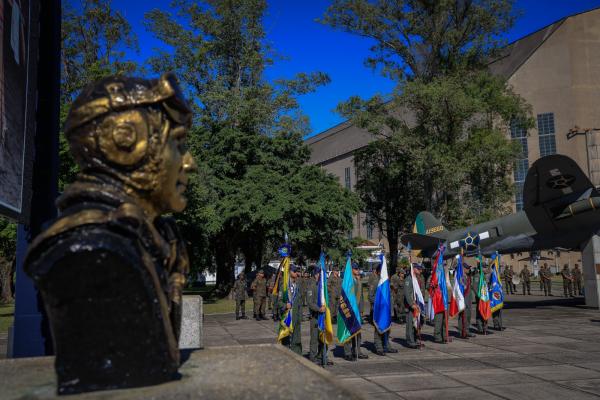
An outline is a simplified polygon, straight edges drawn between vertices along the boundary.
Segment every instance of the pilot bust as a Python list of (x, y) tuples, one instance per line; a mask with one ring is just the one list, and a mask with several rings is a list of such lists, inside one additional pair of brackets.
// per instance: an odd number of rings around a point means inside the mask
[(153, 384), (173, 379), (179, 365), (178, 339), (181, 313), (181, 295), (189, 265), (185, 246), (172, 219), (163, 214), (182, 211), (186, 205), (185, 191), (188, 181), (187, 174), (195, 168), (194, 161), (184, 145), (192, 114), (173, 74), (166, 74), (156, 81), (116, 76), (103, 79), (85, 88), (73, 104), (64, 128), (72, 153), (82, 172), (57, 200), (59, 218), (31, 244), (25, 262), (25, 270), (36, 283), (44, 302), (54, 342), (59, 394)]

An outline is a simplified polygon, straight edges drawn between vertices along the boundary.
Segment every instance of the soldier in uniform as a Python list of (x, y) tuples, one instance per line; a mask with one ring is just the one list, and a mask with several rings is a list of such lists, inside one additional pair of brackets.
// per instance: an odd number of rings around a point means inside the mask
[[(445, 328), (446, 326), (446, 312), (439, 312), (434, 315), (434, 343), (446, 343), (448, 338), (447, 337), (447, 333)], [(430, 279), (430, 288), (434, 291), (437, 286), (431, 285), (431, 280)], [(442, 263), (442, 268), (446, 269), (447, 267)]]
[(302, 299), (302, 317), (304, 321), (308, 320), (309, 314), (305, 310), (307, 307), (307, 290), (309, 283), (310, 285), (310, 280), (308, 270), (303, 270), (300, 276), (300, 291)]
[(573, 277), (574, 281), (573, 280), (574, 288), (574, 294), (581, 295), (583, 294), (582, 289), (582, 274), (580, 269), (579, 268), (578, 264), (574, 265), (573, 273)]
[(507, 294), (513, 294), (512, 285), (512, 276), (511, 271), (508, 266), (509, 265), (505, 265), (504, 268), (502, 276), (504, 283), (504, 288), (506, 288), (507, 292)]
[[(325, 305), (318, 307), (318, 282), (320, 278), (320, 268), (314, 266), (311, 271), (312, 273), (312, 278), (309, 282), (307, 289), (307, 301), (310, 314), (310, 346), (309, 359), (314, 362), (322, 366), (324, 361), (323, 353), (326, 349), (325, 345), (319, 338), (319, 332), (318, 321), (320, 314), (326, 311)], [(333, 365), (333, 363), (327, 359), (326, 365)]]
[(271, 310), (274, 315), (275, 311), (275, 306), (274, 308), (275, 297), (273, 294), (273, 290), (275, 283), (276, 277), (276, 273), (272, 273), (267, 282), (267, 310)]
[(390, 279), (390, 286), (392, 298), (392, 304), (399, 323), (405, 323), (404, 296), (404, 286), (405, 276), (404, 269), (398, 268), (396, 272)]
[[(407, 346), (416, 350), (419, 346), (416, 341), (417, 329), (416, 329), (413, 321), (415, 317), (414, 313), (420, 313), (419, 307), (415, 300), (415, 297), (412, 278), (409, 275), (409, 279), (405, 279), (403, 298), (405, 304), (406, 322), (406, 336)], [(423, 265), (414, 263), (413, 268), (417, 280), (421, 275)]]
[(564, 264), (562, 271), (561, 270), (561, 275), (563, 279), (563, 283), (564, 297), (574, 297), (573, 292), (573, 277), (568, 265), (569, 264)]
[[(472, 278), (472, 290), (476, 305), (479, 303), (480, 297), (479, 288), (481, 275), (480, 272), (483, 267), (484, 271), (484, 279), (488, 280), (485, 277), (485, 268), (482, 263), (477, 263), (479, 264), (477, 268), (475, 268), (474, 274)], [(476, 317), (477, 333), (482, 334), (487, 334), (487, 320), (484, 320), (480, 312), (478, 307), (476, 306)]]
[[(368, 280), (368, 293), (371, 293), (377, 286), (379, 282), (379, 271), (378, 267), (375, 267), (371, 272), (371, 273)], [(373, 320), (373, 307), (374, 305), (369, 296), (369, 303), (370, 301), (369, 308), (369, 320), (372, 324)]]
[[(238, 276), (234, 284), (233, 291), (234, 299), (236, 303), (236, 311), (235, 309), (236, 320), (243, 319), (247, 319), (247, 316), (245, 314), (245, 302), (247, 297), (246, 286), (246, 281), (244, 272), (241, 272)], [(241, 317), (239, 316), (241, 312)]]
[(267, 291), (267, 282), (264, 276), (264, 272), (261, 268), (257, 274), (257, 276), (250, 286), (253, 291), (254, 311), (255, 319), (258, 321), (267, 319), (265, 316), (265, 311)]
[(120, 76), (107, 77), (84, 88), (73, 103), (64, 125), (64, 132), (80, 171), (75, 181), (66, 188), (56, 202), (59, 218), (33, 241), (24, 260), (24, 270), (33, 280), (43, 299), (53, 337), (58, 394), (156, 384), (172, 380), (179, 365), (178, 337), (180, 332), (182, 293), (189, 265), (185, 244), (173, 219), (164, 214), (184, 211), (187, 201), (184, 193), (188, 180), (187, 174), (195, 169), (194, 161), (185, 144), (192, 117), (191, 109), (182, 94), (174, 75), (166, 74), (157, 79), (150, 80)]
[(513, 282), (513, 277), (514, 279), (515, 274), (513, 266), (510, 266), (509, 270), (510, 278), (509, 282), (510, 292), (512, 294), (516, 294), (517, 290), (516, 286)]
[(544, 278), (544, 289), (545, 295), (549, 296), (553, 296), (551, 291), (552, 289), (552, 273), (550, 269), (547, 265), (548, 264), (544, 264), (543, 276)]
[(546, 293), (546, 287), (544, 275), (544, 269), (546, 269), (545, 264), (540, 267), (538, 274), (538, 275), (540, 279), (540, 292), (544, 292), (544, 296), (548, 296), (548, 293)]
[[(371, 315), (371, 320), (373, 325), (374, 333), (374, 343), (376, 351), (376, 354), (381, 356), (385, 355), (385, 352), (390, 353), (397, 353), (398, 350), (391, 348), (389, 344), (389, 332), (384, 333), (380, 333), (375, 325), (374, 316), (374, 310), (375, 300), (378, 284), (377, 285), (371, 286), (369, 288), (368, 298), (372, 308)], [(379, 282), (381, 272), (382, 264), (381, 264), (373, 271), (373, 275), (377, 275), (377, 282)]]
[(463, 282), (462, 282), (465, 292), (464, 291), (465, 309), (459, 313), (458, 317), (459, 325), (460, 323), (461, 337), (464, 338), (474, 337), (477, 336), (470, 332), (471, 321), (472, 307), (473, 294), (472, 287), (472, 280), (473, 272), (474, 268), (471, 268), (467, 263), (463, 263), (464, 272), (463, 277)]
[(521, 279), (523, 294), (524, 295), (525, 295), (527, 291), (527, 295), (531, 295), (531, 291), (530, 282), (531, 274), (526, 264), (519, 275)]
[(332, 270), (331, 275), (327, 281), (329, 298), (330, 305), (329, 305), (332, 318), (332, 323), (337, 323), (337, 317), (339, 305), (339, 301), (341, 293), (341, 285), (342, 281), (340, 277), (339, 268), (335, 265)]
[(289, 302), (283, 304), (283, 281), (280, 279), (278, 294), (278, 302), (280, 309), (280, 315), (283, 315), (288, 309), (292, 309), (292, 320), (293, 330), (292, 334), (286, 337), (282, 341), (282, 345), (289, 347), (294, 352), (301, 356), (302, 356), (301, 330), (302, 314), (302, 301), (299, 283), (299, 276), (301, 271), (299, 266), (292, 264), (290, 267), (290, 280), (288, 290)]
[[(349, 361), (354, 361), (357, 359), (368, 359), (368, 355), (364, 354), (361, 350), (362, 336), (359, 332), (355, 337), (345, 343), (344, 344), (344, 358)], [(362, 315), (363, 311), (363, 293), (361, 281), (360, 269), (358, 263), (352, 263), (352, 272), (354, 283), (355, 296), (359, 307), (359, 314)]]

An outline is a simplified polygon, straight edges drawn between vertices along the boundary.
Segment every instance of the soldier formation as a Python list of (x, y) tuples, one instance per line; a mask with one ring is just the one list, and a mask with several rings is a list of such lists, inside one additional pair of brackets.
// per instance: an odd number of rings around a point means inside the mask
[[(244, 273), (240, 273), (233, 287), (233, 297), (236, 302), (236, 319), (247, 319), (245, 312), (245, 301), (248, 297), (247, 290), (251, 290), (254, 302), (254, 319), (259, 320), (266, 320), (266, 310), (272, 310), (272, 320), (278, 321), (288, 307), (293, 308), (293, 333), (281, 342), (302, 356), (301, 329), (302, 321), (308, 321), (310, 333), (310, 346), (308, 358), (319, 365), (333, 365), (326, 357), (327, 349), (319, 338), (318, 317), (326, 307), (317, 305), (317, 298), (320, 269), (314, 266), (304, 269), (293, 263), (290, 268), (290, 305), (281, 301), (281, 282), (277, 280), (277, 274), (273, 274), (267, 279), (263, 270), (258, 270), (256, 277), (248, 287)], [(413, 282), (410, 278), (410, 268), (402, 264), (390, 278), (391, 303), (394, 319), (397, 323), (406, 325), (406, 347), (418, 349), (422, 345), (419, 332), (413, 323), (415, 304)], [(462, 283), (464, 287), (465, 309), (458, 314), (458, 327), (460, 337), (465, 339), (488, 332), (488, 323), (475, 307), (475, 330), (471, 332), (473, 308), (473, 301), (476, 305), (479, 300), (479, 266), (472, 267), (464, 263), (464, 274)], [(523, 295), (531, 295), (531, 279), (533, 275), (526, 265), (517, 275), (512, 266), (504, 266), (502, 270), (503, 289), (506, 294), (516, 294), (515, 277), (519, 278)], [(332, 323), (337, 322), (342, 282), (339, 267), (333, 266), (327, 281), (327, 285)], [(576, 263), (572, 271), (566, 264), (561, 272), (565, 296), (582, 295), (582, 273)], [(351, 361), (369, 358), (362, 350), (362, 336), (360, 333), (343, 345), (344, 359)], [(373, 306), (380, 277), (380, 270), (376, 268), (367, 280), (369, 309), (366, 320), (373, 324)], [(432, 321), (434, 328), (434, 343), (448, 343), (445, 314), (437, 313)], [(365, 311), (365, 301), (362, 288), (361, 271), (357, 263), (353, 263), (352, 268), (356, 299), (362, 316)], [(374, 339), (375, 354), (381, 355), (398, 352), (390, 345), (389, 335), (380, 333), (374, 328)], [(552, 274), (549, 266), (544, 263), (539, 272), (541, 285), (540, 289), (548, 296), (552, 296)], [(423, 265), (413, 264), (416, 279), (427, 302), (430, 281), (423, 278)], [(493, 312), (491, 320), (495, 330), (503, 330), (502, 309)], [(484, 278), (489, 282), (491, 271), (489, 267), (483, 266)], [(279, 290), (274, 291), (275, 285), (279, 285)]]

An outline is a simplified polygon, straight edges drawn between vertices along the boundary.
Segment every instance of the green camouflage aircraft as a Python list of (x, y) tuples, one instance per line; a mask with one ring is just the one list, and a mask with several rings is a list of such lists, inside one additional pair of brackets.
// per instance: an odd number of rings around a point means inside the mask
[(571, 159), (563, 155), (550, 155), (537, 160), (528, 171), (523, 188), (523, 210), (494, 220), (459, 229), (448, 231), (438, 219), (428, 212), (421, 212), (417, 216), (412, 233), (401, 236), (401, 242), (406, 246), (410, 244), (413, 249), (420, 250), (423, 257), (431, 257), (441, 243), (446, 247), (445, 257), (449, 257), (458, 254), (463, 247), (468, 255), (480, 252), (484, 255), (489, 255), (497, 251), (501, 254), (557, 248), (578, 248), (600, 229), (600, 194), (576, 163)]

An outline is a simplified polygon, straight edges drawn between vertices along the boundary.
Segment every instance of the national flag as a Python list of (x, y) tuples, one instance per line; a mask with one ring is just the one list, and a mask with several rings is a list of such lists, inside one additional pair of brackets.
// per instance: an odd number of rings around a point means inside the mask
[(420, 316), (425, 314), (425, 304), (418, 280), (414, 273), (414, 268), (411, 262), (411, 277), (413, 286), (414, 300), (417, 305), (419, 306), (419, 311), (413, 310), (413, 323), (415, 328), (417, 329), (421, 326), (423, 322)]
[[(290, 277), (289, 273), (290, 267), (290, 260), (289, 255), (283, 258), (281, 265), (282, 273), (282, 303), (292, 305), (297, 294), (298, 290), (295, 290), (292, 296), (290, 296)], [(278, 341), (281, 342), (286, 337), (291, 335), (294, 329), (293, 324), (293, 308), (286, 310), (280, 321), (279, 328)]]
[(356, 289), (360, 290), (362, 288), (355, 288), (350, 257), (348, 257), (344, 271), (337, 323), (337, 338), (339, 343), (345, 343), (359, 333), (360, 333), (362, 323), (355, 291)]
[(461, 255), (457, 255), (457, 266), (455, 270), (454, 280), (454, 284), (452, 290), (452, 299), (450, 305), (450, 309), (449, 313), (450, 317), (454, 317), (465, 309), (465, 300), (464, 296), (465, 290), (463, 283), (464, 273), (462, 257)]
[(379, 282), (376, 291), (373, 312), (373, 321), (376, 328), (381, 334), (389, 330), (391, 325), (391, 317), (392, 313), (391, 306), (391, 293), (386, 260), (385, 255), (381, 255), (381, 269)]
[[(442, 244), (436, 252), (434, 258), (436, 260), (432, 272), (429, 291), (430, 293), (430, 312), (434, 315), (446, 311), (448, 302), (448, 290), (447, 290), (445, 273), (443, 263), (443, 257), (445, 248)], [(433, 319), (432, 314), (429, 319)]]
[(490, 300), (489, 298), (488, 285), (485, 279), (483, 268), (483, 262), (480, 255), (479, 257), (480, 271), (478, 294), (479, 294), (478, 310), (485, 321), (489, 320), (491, 317)]
[(319, 337), (322, 342), (328, 345), (333, 344), (333, 328), (331, 316), (331, 312), (329, 306), (329, 298), (327, 286), (327, 275), (325, 265), (325, 254), (321, 253), (319, 262), (320, 270), (320, 276), (317, 290), (318, 294), (317, 301), (317, 306), (320, 308), (325, 305), (325, 312), (319, 314), (318, 321)]
[(503, 289), (501, 283), (499, 279), (499, 259), (500, 257), (498, 253), (495, 253), (492, 257), (492, 271), (489, 284), (489, 288), (490, 308), (492, 313), (503, 308), (503, 302), (504, 298)]

